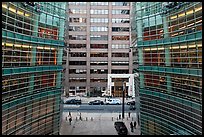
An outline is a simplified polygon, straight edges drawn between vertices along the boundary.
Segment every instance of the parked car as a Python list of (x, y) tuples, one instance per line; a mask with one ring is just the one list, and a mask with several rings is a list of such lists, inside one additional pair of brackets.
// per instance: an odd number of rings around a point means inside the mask
[(120, 105), (121, 103), (120, 99), (116, 99), (110, 98), (111, 99), (107, 99), (105, 103), (107, 105)]
[(120, 121), (116, 121), (114, 124), (115, 128), (117, 131), (118, 135), (127, 135), (128, 134), (128, 130), (125, 124), (123, 123), (125, 122)]
[(81, 99), (69, 99), (71, 100), (67, 100), (66, 99), (65, 104), (81, 104)]
[(135, 101), (130, 101), (126, 103), (128, 104), (126, 105), (135, 105)]
[(130, 105), (129, 109), (131, 110), (135, 110), (136, 109), (135, 105)]
[(103, 101), (99, 100), (93, 100), (95, 101), (91, 101), (87, 104), (92, 105), (103, 105), (105, 103)]

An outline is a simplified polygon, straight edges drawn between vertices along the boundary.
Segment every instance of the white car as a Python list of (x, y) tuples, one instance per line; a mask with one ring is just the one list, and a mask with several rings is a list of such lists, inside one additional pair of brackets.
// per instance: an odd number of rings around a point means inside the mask
[(120, 99), (107, 99), (105, 102), (106, 105), (120, 105), (121, 103)]

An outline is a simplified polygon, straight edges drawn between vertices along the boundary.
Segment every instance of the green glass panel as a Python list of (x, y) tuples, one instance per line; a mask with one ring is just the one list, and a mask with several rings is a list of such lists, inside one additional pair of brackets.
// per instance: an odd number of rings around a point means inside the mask
[(202, 39), (202, 30), (201, 32), (197, 32), (196, 35), (196, 39)]
[(198, 75), (197, 72), (197, 70), (195, 69), (191, 69), (189, 70), (190, 74)]
[(185, 35), (183, 36), (179, 36), (179, 40), (182, 42), (186, 40), (186, 36)]
[(11, 32), (7, 32), (7, 36), (13, 38), (14, 38), (15, 34)]
[(3, 68), (3, 75), (10, 74), (12, 73), (12, 70), (11, 69), (7, 69)]
[(195, 39), (195, 34), (189, 34), (191, 35), (187, 35), (187, 40)]
[(178, 42), (178, 37), (175, 37), (171, 38), (171, 41), (174, 43)]
[(23, 36), (23, 39), (29, 41), (31, 40), (31, 37), (29, 36)]
[(157, 44), (163, 44), (163, 40), (157, 40)]
[(16, 38), (19, 39), (23, 40), (21, 39), (23, 39), (23, 35), (17, 34), (16, 33)]
[(6, 31), (2, 30), (2, 36), (6, 36)]

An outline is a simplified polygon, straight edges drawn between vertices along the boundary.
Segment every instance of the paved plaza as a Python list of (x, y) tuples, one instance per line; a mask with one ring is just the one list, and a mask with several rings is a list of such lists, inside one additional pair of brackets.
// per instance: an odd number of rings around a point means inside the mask
[[(123, 119), (119, 119), (119, 113), (114, 113), (116, 112), (110, 113), (105, 113), (97, 112), (93, 113), (89, 112), (82, 112), (81, 113), (82, 120), (79, 119), (80, 113), (80, 112), (74, 111), (75, 112), (71, 112), (72, 120), (71, 125), (67, 118), (67, 121), (66, 118), (68, 115), (69, 112), (63, 112), (62, 115), (62, 120), (60, 132), (60, 135), (118, 135), (116, 130), (114, 126), (114, 122), (117, 121), (124, 121), (125, 124), (128, 129), (128, 134), (131, 135), (140, 135), (140, 127), (137, 123), (136, 130), (135, 128), (133, 132), (131, 132), (130, 127), (130, 122), (137, 121), (136, 115), (135, 113), (131, 113), (130, 118), (128, 117), (128, 113), (125, 113), (124, 117), (126, 117), (122, 120)], [(87, 99), (83, 98), (82, 102), (86, 103), (90, 100), (94, 100), (96, 98), (89, 98)]]

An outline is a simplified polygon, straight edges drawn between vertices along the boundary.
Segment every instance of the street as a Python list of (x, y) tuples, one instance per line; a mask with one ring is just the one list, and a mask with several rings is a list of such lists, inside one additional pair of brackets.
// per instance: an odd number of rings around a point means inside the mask
[[(90, 105), (86, 104), (78, 105), (74, 105), (64, 104), (64, 112), (73, 111), (87, 112), (100, 113), (104, 113), (111, 112), (109, 113), (118, 112), (118, 113), (122, 112), (122, 105)], [(124, 111), (127, 112), (129, 111), (134, 112), (134, 110), (129, 110), (129, 105), (125, 105), (124, 109), (125, 107)]]

